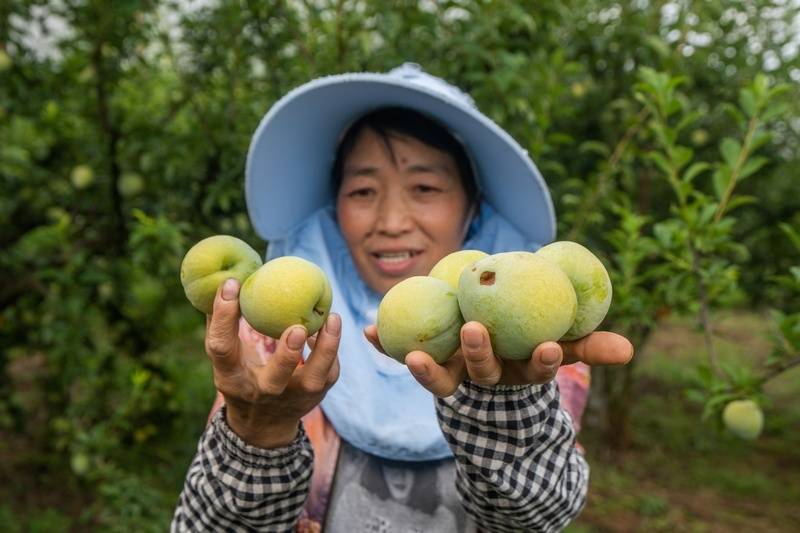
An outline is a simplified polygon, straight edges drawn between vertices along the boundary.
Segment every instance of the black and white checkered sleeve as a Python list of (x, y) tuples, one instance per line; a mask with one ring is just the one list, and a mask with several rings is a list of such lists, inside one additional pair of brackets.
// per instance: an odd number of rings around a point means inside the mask
[(535, 386), (508, 386), (484, 387), (465, 381), (451, 397), (437, 399), (437, 413), (442, 430), (456, 458), (458, 492), (465, 508), (484, 532), (548, 532), (561, 530), (580, 512), (585, 502), (590, 468), (575, 446), (575, 434), (569, 414), (559, 408), (559, 394), (556, 382)]
[(294, 528), (307, 498), (313, 466), (313, 452), (310, 442), (301, 425), (297, 437), (287, 446), (274, 449), (264, 449), (248, 445), (230, 429), (225, 420), (224, 406), (213, 418), (200, 440), (197, 453), (189, 469), (171, 525), (171, 532), (225, 531), (230, 532), (286, 532)]

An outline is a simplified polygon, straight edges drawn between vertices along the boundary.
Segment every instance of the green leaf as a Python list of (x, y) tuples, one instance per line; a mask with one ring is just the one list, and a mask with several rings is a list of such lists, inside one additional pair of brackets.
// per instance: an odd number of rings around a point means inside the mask
[(737, 140), (726, 136), (720, 143), (720, 151), (725, 161), (730, 168), (735, 168), (737, 162), (741, 151), (741, 145)]
[(678, 171), (685, 166), (693, 157), (694, 151), (690, 148), (682, 146), (676, 146), (673, 151), (672, 156), (676, 167)]
[(666, 148), (670, 146), (674, 143), (676, 135), (674, 130), (654, 119), (650, 121), (649, 126), (662, 145), (662, 146)]
[(680, 100), (676, 99), (672, 99), (674, 100), (669, 100), (667, 107), (667, 115), (670, 116), (682, 110), (683, 109), (683, 105)]
[(733, 210), (744, 205), (755, 204), (759, 201), (757, 197), (749, 195), (743, 195), (737, 194), (730, 199), (727, 205), (726, 212), (728, 212)]
[(776, 85), (768, 91), (767, 96), (767, 100), (772, 100), (779, 96), (790, 92), (793, 87), (789, 84), (785, 83), (781, 83)]
[(752, 138), (750, 144), (750, 153), (755, 152), (759, 148), (771, 140), (772, 134), (769, 132), (757, 129)]
[(655, 225), (653, 229), (653, 233), (659, 243), (666, 248), (669, 248), (673, 239), (673, 236), (675, 232), (675, 228), (671, 225), (666, 223), (660, 223)]
[(604, 157), (610, 157), (610, 152), (609, 147), (605, 143), (598, 141), (593, 141), (589, 140), (591, 141), (586, 141), (580, 144), (579, 149), (580, 153), (594, 153), (600, 155)]
[(689, 183), (697, 176), (702, 173), (709, 169), (712, 166), (706, 162), (696, 162), (691, 165), (684, 173), (682, 177), (683, 181)]
[(644, 66), (639, 69), (639, 77), (649, 89), (648, 92), (655, 95), (659, 94), (666, 84), (666, 80), (664, 80), (665, 75), (658, 72), (653, 68)]
[(662, 59), (669, 57), (671, 51), (668, 45), (659, 37), (655, 35), (649, 35), (644, 40), (645, 44), (655, 51)]
[(695, 122), (704, 115), (698, 111), (694, 111), (686, 114), (681, 119), (675, 127), (675, 131), (679, 132)]
[(698, 224), (701, 226), (707, 224), (715, 214), (717, 207), (716, 202), (703, 206), (698, 217)]
[(788, 115), (790, 108), (790, 104), (784, 102), (769, 105), (762, 115), (762, 119), (764, 122), (768, 122), (775, 118), (780, 117), (789, 118)]
[(731, 177), (731, 172), (729, 168), (725, 167), (719, 167), (714, 173), (712, 177), (712, 183), (717, 197), (721, 199), (723, 196), (726, 190)]
[(760, 72), (755, 77), (752, 84), (753, 92), (758, 102), (763, 102), (768, 97), (769, 83), (769, 79), (765, 74)]
[(738, 179), (742, 180), (748, 177), (756, 172), (769, 162), (769, 158), (759, 156), (751, 157), (743, 167), (738, 176)]
[(800, 232), (796, 231), (792, 226), (786, 223), (782, 222), (778, 224), (778, 225), (781, 230), (790, 240), (797, 249), (800, 252)]
[(735, 121), (739, 128), (744, 128), (746, 123), (745, 117), (738, 108), (730, 103), (725, 103), (721, 104), (721, 108)]
[(752, 117), (756, 115), (757, 109), (756, 97), (750, 89), (742, 89), (739, 93), (739, 104), (740, 106), (748, 117)]
[(655, 151), (647, 152), (647, 157), (655, 163), (665, 174), (670, 175), (672, 174), (672, 168), (670, 164), (663, 154)]

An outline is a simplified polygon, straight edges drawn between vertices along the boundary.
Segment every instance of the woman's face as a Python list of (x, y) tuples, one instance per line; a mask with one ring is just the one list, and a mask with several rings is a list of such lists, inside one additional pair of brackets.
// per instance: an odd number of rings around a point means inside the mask
[(452, 156), (408, 137), (389, 134), (389, 138), (394, 154), (394, 158), (379, 135), (367, 128), (361, 132), (352, 151), (344, 161), (341, 186), (337, 196), (336, 208), (338, 221), (359, 273), (370, 288), (383, 294), (400, 281), (414, 275), (427, 275), (437, 261), (461, 247), (467, 221), (468, 201)]

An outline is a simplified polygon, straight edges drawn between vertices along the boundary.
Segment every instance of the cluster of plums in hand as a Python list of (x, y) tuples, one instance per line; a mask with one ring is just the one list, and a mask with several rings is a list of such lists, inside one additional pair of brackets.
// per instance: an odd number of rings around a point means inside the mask
[(494, 353), (503, 359), (528, 359), (537, 345), (545, 341), (574, 340), (589, 334), (599, 326), (608, 311), (612, 296), (612, 288), (609, 276), (602, 262), (584, 246), (570, 241), (557, 241), (534, 252), (516, 251), (490, 255), (476, 250), (465, 250), (452, 253), (435, 265), (428, 276), (411, 277), (399, 283), (387, 292), (380, 304), (377, 321), (378, 337), (385, 352), (402, 363), (409, 352), (419, 350), (426, 352), (439, 364), (448, 360), (460, 346), (460, 328), (466, 321), (476, 321), (487, 327)]
[(303, 325), (311, 336), (318, 331), (327, 318), (332, 302), (331, 286), (323, 270), (310, 261), (294, 256), (279, 257), (263, 264), (260, 255), (243, 241), (235, 237), (226, 235), (216, 235), (199, 241), (187, 253), (182, 262), (180, 276), (185, 293), (191, 304), (200, 311), (210, 315), (213, 310), (213, 302), (219, 286), (227, 279), (234, 278), (240, 282), (239, 306), (243, 317), (257, 332), (278, 339), (285, 329), (293, 325)]

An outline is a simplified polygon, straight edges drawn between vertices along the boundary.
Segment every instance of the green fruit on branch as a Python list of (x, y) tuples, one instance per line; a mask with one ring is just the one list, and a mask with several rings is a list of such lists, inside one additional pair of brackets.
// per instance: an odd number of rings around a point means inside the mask
[(742, 439), (751, 440), (755, 440), (760, 434), (763, 428), (764, 418), (763, 414), (758, 404), (752, 400), (735, 400), (728, 403), (723, 410), (722, 416), (724, 424), (728, 430)]
[(0, 72), (4, 72), (10, 69), (13, 65), (13, 61), (9, 55), (4, 50), (0, 49)]
[(612, 298), (612, 287), (609, 275), (603, 264), (593, 253), (583, 246), (577, 243), (569, 241), (557, 241), (539, 249), (535, 254), (553, 262), (567, 275), (575, 291), (577, 299), (577, 310), (574, 322), (562, 339), (567, 340), (572, 340), (580, 338), (594, 331), (604, 319), (610, 306)]
[(307, 329), (309, 336), (315, 334), (326, 321), (332, 302), (332, 290), (328, 279), (322, 269), (310, 261), (294, 256), (285, 256), (268, 261), (249, 276), (242, 285), (239, 298), (241, 312), (247, 322), (256, 330), (265, 335), (278, 339), (285, 329), (293, 325), (302, 325)]
[(440, 279), (450, 284), (454, 289), (458, 289), (460, 275), (465, 267), (470, 266), (476, 261), (489, 255), (479, 250), (460, 250), (446, 256), (436, 263), (430, 272), (428, 276)]
[(71, 182), (76, 189), (81, 190), (90, 186), (94, 180), (93, 168), (88, 165), (76, 165), (71, 172)]
[(229, 278), (236, 278), (241, 284), (262, 265), (261, 257), (255, 250), (242, 240), (228, 235), (216, 235), (199, 241), (185, 255), (181, 265), (180, 278), (187, 298), (194, 307), (206, 314), (212, 314), (214, 299), (219, 286)]
[(460, 345), (460, 330), (464, 322), (460, 312), (456, 290), (448, 283), (440, 279), (428, 276), (415, 276), (406, 279), (395, 285), (384, 295), (379, 306), (376, 326), (380, 343), (386, 353), (401, 363), (405, 363), (405, 357), (410, 351), (419, 350), (426, 352), (438, 363), (442, 363), (451, 357)]
[(495, 355), (508, 359), (528, 359), (537, 345), (546, 341), (556, 341), (562, 338), (573, 324), (577, 310), (577, 298), (571, 282), (565, 273), (551, 261), (529, 252), (507, 252), (495, 254), (477, 261), (462, 272), (459, 283), (458, 300), (463, 317), (467, 321), (478, 321), (487, 328)]
[(120, 178), (118, 184), (118, 189), (121, 195), (125, 197), (132, 197), (140, 193), (144, 190), (144, 180), (139, 174), (126, 172)]

